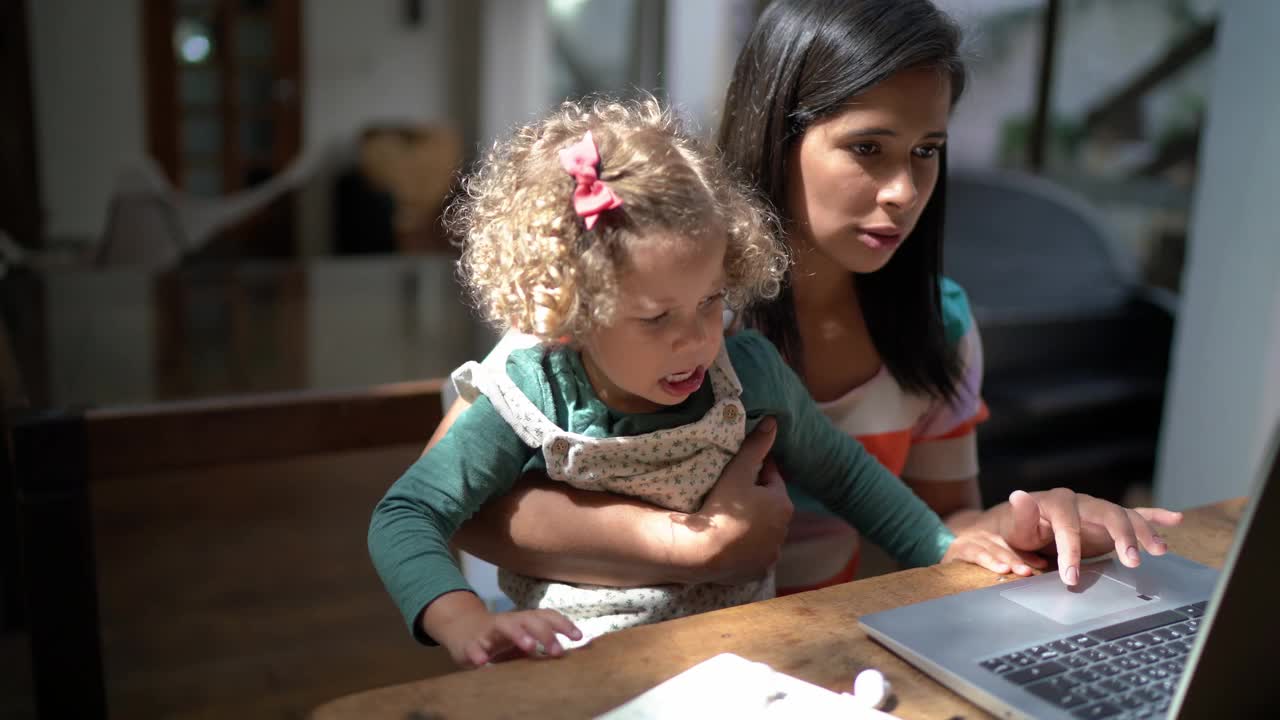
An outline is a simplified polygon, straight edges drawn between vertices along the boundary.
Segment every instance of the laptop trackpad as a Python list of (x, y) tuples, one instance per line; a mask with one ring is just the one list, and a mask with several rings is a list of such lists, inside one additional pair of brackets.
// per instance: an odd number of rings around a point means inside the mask
[(1002, 592), (1003, 597), (1056, 622), (1067, 625), (1088, 621), (1094, 618), (1140, 606), (1156, 598), (1150, 595), (1140, 595), (1136, 588), (1096, 571), (1086, 571), (1081, 574), (1080, 582), (1071, 589), (1055, 578)]

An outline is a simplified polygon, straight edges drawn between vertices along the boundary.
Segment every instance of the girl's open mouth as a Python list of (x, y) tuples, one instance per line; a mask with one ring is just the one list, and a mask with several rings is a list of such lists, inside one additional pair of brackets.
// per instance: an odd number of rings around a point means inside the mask
[(700, 388), (705, 378), (706, 370), (700, 366), (693, 369), (671, 374), (661, 379), (659, 384), (665, 392), (674, 396), (687, 396)]

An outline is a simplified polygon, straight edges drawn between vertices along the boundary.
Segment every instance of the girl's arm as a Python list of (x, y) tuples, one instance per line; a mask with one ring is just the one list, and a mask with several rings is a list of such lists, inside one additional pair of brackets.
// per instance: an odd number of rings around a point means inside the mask
[[(772, 466), (760, 472), (774, 434), (761, 425), (727, 467), (698, 514), (677, 513), (622, 496), (579, 490), (534, 474), (520, 479), (513, 491), (494, 499), (460, 527), (452, 540), (458, 547), (489, 562), (524, 575), (570, 582), (629, 587), (672, 583), (733, 582), (756, 577), (777, 559), (793, 509), (781, 479)], [(459, 399), (450, 409), (427, 445), (428, 450), (443, 437), (467, 403)]]
[(480, 399), (470, 411), (459, 417), (452, 432), (406, 470), (375, 506), (369, 525), (368, 546), (376, 570), (416, 637), (426, 642), (419, 619), (425, 609), (445, 594), (471, 590), (451, 555), (448, 541), (461, 522), (492, 498), (506, 493), (533, 454), (484, 397)]
[(957, 533), (968, 528), (979, 521), (983, 516), (980, 491), (977, 476), (972, 476), (961, 480), (923, 480), (904, 477), (903, 481), (932, 509), (940, 516), (951, 530)]

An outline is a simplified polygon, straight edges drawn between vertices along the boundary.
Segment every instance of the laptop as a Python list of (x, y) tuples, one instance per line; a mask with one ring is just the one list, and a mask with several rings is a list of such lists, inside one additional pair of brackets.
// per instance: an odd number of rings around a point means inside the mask
[(944, 685), (999, 717), (1013, 719), (1273, 717), (1280, 704), (1280, 684), (1274, 664), (1280, 639), (1280, 589), (1271, 552), (1280, 551), (1280, 426), (1278, 422), (1221, 572), (1172, 554), (1144, 557), (1138, 568), (1127, 568), (1114, 559), (1082, 564), (1080, 584), (1069, 590), (1053, 572), (863, 616), (860, 625), (873, 638)]

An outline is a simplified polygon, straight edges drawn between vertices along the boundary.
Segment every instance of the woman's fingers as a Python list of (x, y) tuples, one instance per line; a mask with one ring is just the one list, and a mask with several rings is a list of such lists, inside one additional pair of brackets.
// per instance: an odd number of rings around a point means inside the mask
[(706, 498), (700, 511), (688, 517), (690, 524), (697, 523), (701, 530), (698, 534), (701, 562), (706, 571), (698, 578), (699, 582), (732, 583), (756, 578), (778, 560), (794, 509), (776, 465), (766, 459), (776, 435), (776, 421), (765, 417), (726, 467)]
[(1036, 499), (1040, 507), (1040, 512), (1050, 523), (1057, 551), (1060, 578), (1068, 585), (1075, 585), (1079, 579), (1079, 566), (1081, 555), (1081, 538), (1079, 509), (1077, 505), (1077, 494), (1062, 487), (1041, 493)]
[(1036, 499), (1027, 492), (1019, 490), (1011, 493), (1008, 500), (1010, 508), (1009, 526), (1003, 534), (1011, 547), (1021, 550), (1038, 551), (1050, 542), (1053, 536), (1043, 519), (1040, 506)]
[(1143, 548), (1153, 555), (1160, 555), (1167, 552), (1167, 546), (1154, 525), (1164, 524), (1175, 525), (1181, 521), (1181, 514), (1161, 509), (1144, 508), (1128, 509), (1110, 502), (1087, 496), (1078, 496), (1084, 534), (1082, 552), (1086, 556), (1098, 555), (1113, 549), (1120, 560), (1129, 567), (1136, 567), (1140, 561), (1140, 552)]
[(1082, 524), (1081, 556), (1095, 556), (1112, 550), (1123, 565), (1136, 568), (1141, 562), (1139, 539), (1134, 519), (1145, 526), (1145, 521), (1119, 505), (1086, 495), (1075, 495), (1075, 501)]
[(776, 491), (785, 497), (786, 493), (785, 483), (776, 464), (771, 458), (767, 458), (764, 462), (757, 478), (757, 485), (772, 491)]
[(1169, 550), (1166, 543), (1152, 524), (1176, 525), (1181, 519), (1181, 513), (1173, 513), (1167, 510), (1155, 509), (1155, 514), (1162, 519), (1170, 520), (1169, 515), (1177, 517), (1172, 522), (1162, 523), (1146, 515), (1154, 510), (1146, 507), (1127, 510), (1138, 538), (1144, 548), (1153, 555), (1162, 555)]
[(1139, 507), (1132, 510), (1149, 523), (1166, 527), (1175, 526), (1181, 523), (1183, 518), (1183, 513), (1160, 508), (1153, 508)]
[(1032, 494), (1017, 490), (1009, 496), (1009, 514), (1000, 526), (1004, 541), (1026, 559), (1029, 553), (1056, 553), (1060, 575), (1064, 583), (1071, 585), (1078, 583), (1080, 558), (1114, 551), (1124, 565), (1135, 568), (1140, 562), (1142, 548), (1157, 556), (1166, 552), (1168, 547), (1157, 531), (1158, 526), (1174, 526), (1181, 522), (1183, 514), (1159, 508), (1128, 509), (1116, 504), (1063, 488), (1056, 489)]
[(756, 484), (765, 460), (776, 437), (776, 421), (770, 417), (765, 417), (757, 427), (745, 440), (737, 453), (726, 466), (721, 475), (721, 483), (728, 482), (740, 484)]

